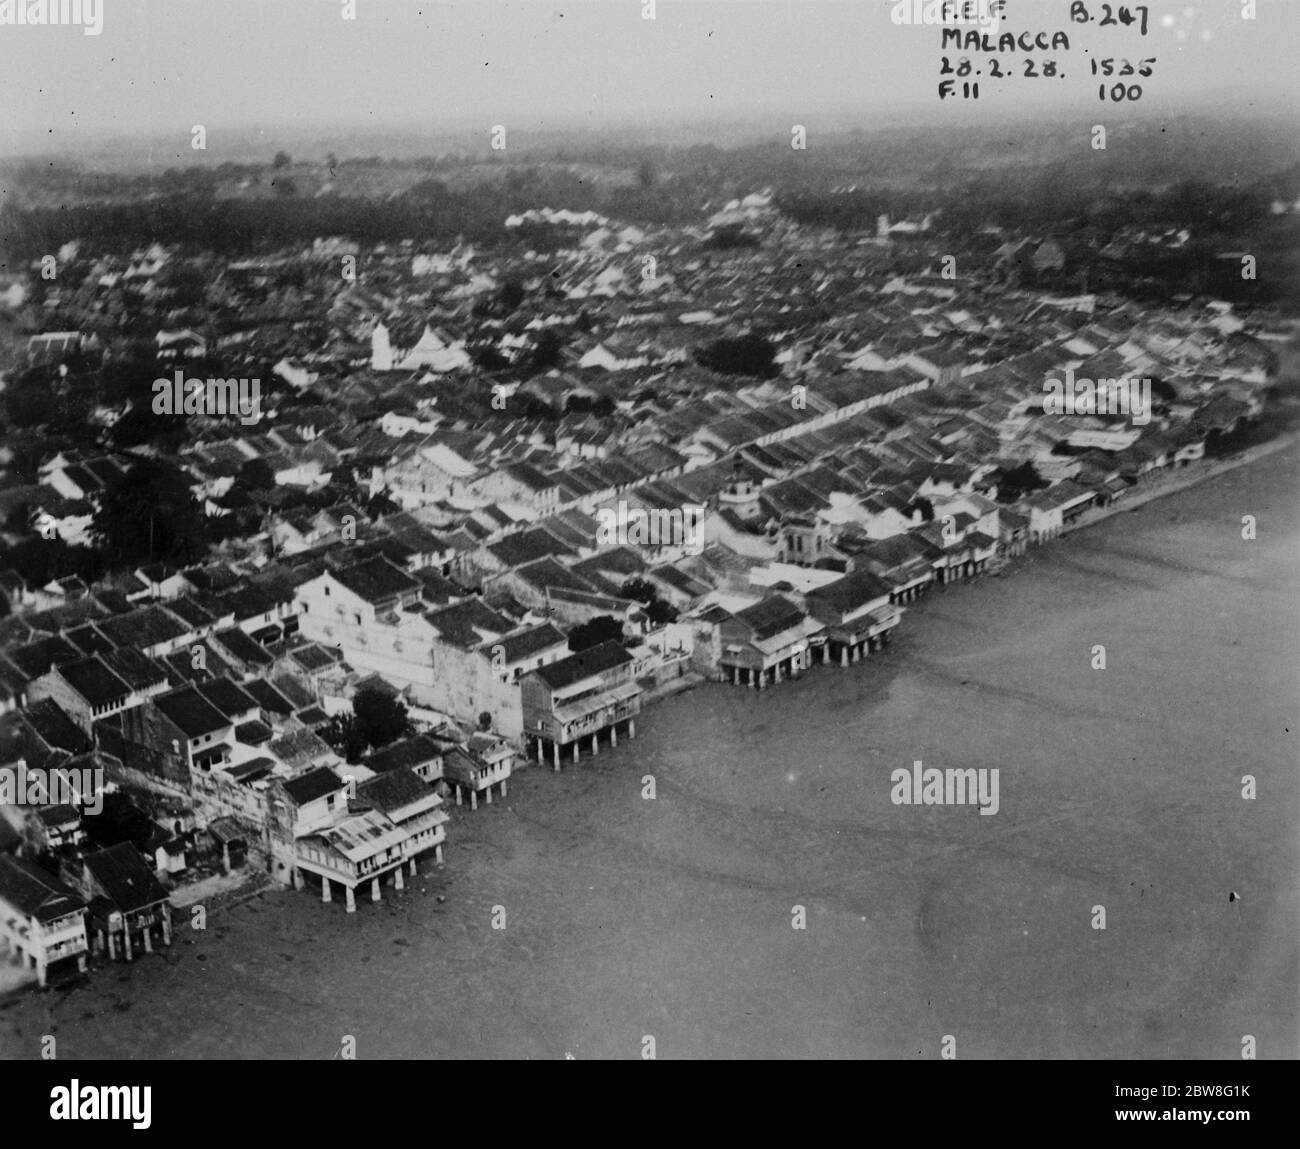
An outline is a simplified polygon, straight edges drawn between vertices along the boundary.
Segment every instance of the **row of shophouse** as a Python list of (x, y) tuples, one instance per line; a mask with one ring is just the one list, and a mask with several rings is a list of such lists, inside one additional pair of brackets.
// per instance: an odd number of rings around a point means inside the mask
[[(637, 716), (671, 669), (761, 690), (806, 673), (816, 662), (847, 666), (888, 646), (907, 606), (936, 586), (969, 579), (1059, 534), (1080, 516), (1120, 495), (1066, 479), (1011, 506), (996, 503), (961, 469), (930, 484), (924, 505), (886, 502), (853, 518), (791, 509), (748, 557), (717, 538), (699, 554), (653, 565), (657, 555), (598, 554), (580, 545), (539, 554), (535, 543), (504, 550), (485, 590), (430, 603), (429, 580), (379, 553), (305, 572), (254, 624), (272, 618), (322, 656), (300, 667), (325, 701), (332, 666), (382, 679), (414, 706), (484, 727), (469, 737), (417, 735), (349, 767), (300, 720), (266, 680), (259, 666), (177, 687), (156, 667), (198, 635), (139, 613), (143, 650), (116, 648), (56, 663), (28, 685), (29, 702), (56, 707), (96, 741), (120, 753), (123, 775), (150, 780), (187, 797), (228, 867), (253, 855), (286, 885), (318, 887), (327, 902), (338, 893), (352, 912), (359, 892), (378, 900), (385, 882), (401, 888), (426, 856), (441, 862), (449, 798), (472, 807), (506, 794), (511, 774), (529, 760), (554, 766), (635, 737)], [(166, 894), (140, 853), (122, 845), (83, 857), (81, 869), (49, 876), (21, 858), (0, 858), (0, 897), (8, 946), (40, 973), (94, 951), (125, 959), (171, 940)], [(644, 576), (682, 610), (678, 624), (636, 632), (637, 605), (617, 593), (617, 575)], [(605, 612), (628, 624), (626, 638), (571, 653), (565, 629)], [(727, 524), (742, 529), (753, 517), (755, 486), (737, 473), (718, 499)], [(57, 811), (46, 809), (40, 819), (52, 841), (60, 834)], [(238, 666), (230, 650), (247, 648), (228, 637), (210, 647)], [(1192, 459), (1152, 459), (1148, 472)]]
[[(181, 875), (204, 850), (227, 870), (252, 861), (285, 885), (318, 887), (324, 900), (376, 897), (442, 857), (450, 802), (475, 808), (507, 794), (512, 774), (530, 761), (558, 768), (634, 737), (642, 707), (689, 675), (764, 691), (822, 664), (846, 667), (889, 646), (908, 607), (932, 589), (983, 575), (1164, 473), (1202, 458), (1210, 436), (1228, 434), (1260, 411), (1254, 349), (1213, 335), (1196, 315), (1163, 324), (1123, 306), (1102, 314), (1094, 301), (953, 298), (951, 286), (916, 277), (878, 288), (875, 309), (781, 336), (783, 377), (735, 389), (684, 363), (631, 368), (608, 338), (601, 357), (527, 381), (532, 391), (610, 399), (618, 418), (476, 425), (427, 403), (417, 417), (390, 411), (375, 428), (341, 423), (347, 403), (296, 414), (258, 434), (234, 428), (184, 454), (208, 513), (222, 514), (233, 474), (254, 457), (269, 462), (277, 487), (251, 500), (252, 536), (218, 560), (181, 572), (154, 565), (116, 578), (108, 594), (70, 578), (33, 590), (0, 578), (17, 616), (4, 622), (0, 704), (49, 754), (95, 755), (124, 783), (170, 796), (189, 812), (140, 864), (157, 878)], [(120, 957), (159, 943), (167, 930), (113, 927), (140, 909), (108, 911), (82, 866), (33, 877), (29, 860), (0, 857), (28, 948), (42, 914), (65, 946), (69, 899), (85, 901), (86, 945)], [(1089, 415), (1066, 420), (1042, 413), (1042, 378), (1068, 364), (1095, 374), (1159, 373), (1173, 392), (1141, 432)], [(423, 731), (349, 765), (318, 734), (367, 680), (401, 694)], [(280, 513), (279, 487), (320, 488), (334, 468), (351, 468), (404, 509), (373, 521), (352, 503)], [(595, 517), (616, 507), (630, 516), (701, 510), (702, 541), (602, 543)], [(47, 496), (89, 506), (121, 467), (115, 459), (56, 456), (40, 469)], [(1031, 459), (1049, 485), (1009, 504), (999, 498), (999, 477)], [(569, 634), (598, 619), (615, 619), (620, 637), (573, 652)], [(674, 608), (677, 621), (653, 625), (631, 579)], [(392, 361), (378, 370), (419, 397), (436, 384), (414, 374), (402, 384)], [(48, 839), (65, 834), (64, 814), (45, 809), (38, 818)], [(977, 353), (969, 334), (995, 331), (998, 345)]]
[[(526, 760), (561, 762), (635, 736), (636, 716), (666, 679), (686, 672), (759, 689), (802, 675), (817, 661), (848, 665), (888, 645), (906, 607), (932, 587), (975, 577), (1053, 536), (1150, 476), (1204, 454), (1203, 434), (1170, 433), (1121, 446), (1111, 474), (1099, 472), (1095, 450), (1088, 483), (1068, 476), (1012, 505), (996, 502), (990, 467), (921, 459), (866, 462), (856, 449), (838, 457), (838, 471), (816, 462), (791, 469), (774, 454), (781, 439), (741, 446), (727, 476), (713, 466), (625, 493), (649, 506), (666, 497), (699, 496), (708, 514), (703, 551), (692, 554), (672, 545), (601, 547), (581, 511), (553, 512), (429, 564), (430, 551), (335, 542), (249, 581), (207, 573), (142, 572), (128, 609), (9, 653), (10, 662), (29, 670), (24, 702), (54, 707), (123, 765), (124, 775), (191, 797), (201, 826), (220, 839), (223, 858), (257, 856), (286, 885), (319, 879), (323, 896), (340, 887), (350, 907), (363, 884), (376, 896), (385, 880), (403, 881), (424, 854), (441, 857), (446, 797), (475, 806), (505, 792), (511, 772)], [(348, 771), (314, 732), (364, 675), (381, 679), (413, 705), (481, 732), (455, 737), (410, 777), (379, 756)], [(679, 623), (653, 629), (621, 585), (635, 576), (679, 609)], [(620, 620), (624, 639), (573, 654), (566, 632), (601, 615)], [(1228, 431), (1252, 411), (1232, 400), (1203, 411), (1201, 432)], [(223, 671), (177, 686), (177, 673), (200, 651)], [(290, 704), (265, 679), (286, 666), (306, 694)], [(199, 594), (212, 579), (222, 592)]]

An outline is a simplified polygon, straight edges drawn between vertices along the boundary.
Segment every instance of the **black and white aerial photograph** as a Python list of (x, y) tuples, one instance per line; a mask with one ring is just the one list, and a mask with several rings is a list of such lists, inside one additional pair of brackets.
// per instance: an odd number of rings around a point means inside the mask
[(1249, 0), (0, 0), (0, 1060), (45, 1063), (31, 1118), (163, 1131), (149, 1107), (195, 1090), (191, 1073), (142, 1085), (159, 1062), (626, 1060), (1113, 1063), (1094, 1100), (1106, 1124), (1249, 1122), (1251, 1064), (1300, 1057), (1300, 2)]

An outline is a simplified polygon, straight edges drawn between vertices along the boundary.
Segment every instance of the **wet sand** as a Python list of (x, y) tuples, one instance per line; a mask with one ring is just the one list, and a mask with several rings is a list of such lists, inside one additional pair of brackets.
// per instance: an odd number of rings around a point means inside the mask
[[(1239, 1058), (1242, 1035), (1255, 1035), (1260, 1058), (1297, 1057), (1297, 864), (1300, 629), (1295, 590), (1300, 551), (1300, 450), (1293, 448), (1056, 541), (1000, 577), (938, 592), (907, 615), (892, 651), (845, 670), (827, 666), (763, 694), (712, 684), (658, 704), (638, 722), (638, 739), (556, 776), (533, 765), (513, 780), (507, 802), (453, 813), (445, 866), (351, 915), (304, 892), (273, 891), (211, 916), (206, 934), (182, 927), (167, 954), (97, 971), (86, 988), (21, 997), (0, 1008), (0, 1055), (38, 1057), (41, 1034), (57, 1034), (59, 1058), (330, 1058), (352, 1034), (360, 1057), (638, 1057), (649, 1034), (659, 1057), (937, 1057), (944, 1035), (954, 1035), (959, 1058)], [(928, 766), (1000, 768), (1000, 811), (892, 805), (889, 773), (918, 757)], [(1257, 515), (1259, 539), (1241, 540), (1241, 515)], [(1257, 778), (1258, 800), (1240, 797), (1245, 773)], [(1091, 669), (1093, 645), (1106, 646), (1107, 669)], [(807, 929), (791, 929), (793, 906), (806, 907)], [(645, 774), (654, 775), (657, 798), (640, 797)], [(1092, 929), (1095, 905), (1106, 907), (1106, 930)], [(505, 907), (505, 930), (492, 929), (493, 906)]]

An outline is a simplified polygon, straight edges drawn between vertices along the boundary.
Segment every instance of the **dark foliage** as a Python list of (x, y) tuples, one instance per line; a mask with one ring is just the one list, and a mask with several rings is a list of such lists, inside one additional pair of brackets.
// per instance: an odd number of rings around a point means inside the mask
[(363, 688), (354, 696), (352, 713), (335, 716), (321, 731), (321, 737), (351, 762), (357, 762), (368, 749), (376, 749), (413, 733), (414, 729), (404, 703), (397, 697), (383, 690), (372, 688)]
[(622, 641), (622, 624), (615, 618), (606, 615), (597, 617), (574, 628), (569, 634), (569, 651), (576, 653), (610, 640)]
[(128, 471), (105, 491), (92, 523), (92, 532), (105, 559), (114, 568), (127, 568), (154, 561), (166, 561), (182, 566), (203, 556), (207, 541), (207, 526), (201, 509), (189, 488), (191, 480), (176, 466), (162, 459), (143, 459), (132, 465)]
[(760, 378), (771, 378), (780, 373), (775, 363), (776, 348), (768, 339), (754, 332), (732, 338), (721, 338), (697, 351), (696, 360), (702, 366), (721, 374), (754, 376)]

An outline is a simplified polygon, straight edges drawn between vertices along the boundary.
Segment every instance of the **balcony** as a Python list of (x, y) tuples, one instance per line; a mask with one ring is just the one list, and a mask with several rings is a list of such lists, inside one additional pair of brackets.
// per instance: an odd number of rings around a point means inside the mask
[(77, 937), (72, 937), (53, 943), (47, 942), (44, 947), (45, 956), (47, 961), (76, 955), (89, 951), (84, 931)]
[(572, 703), (556, 706), (551, 715), (539, 719), (535, 731), (548, 739), (564, 743), (634, 717), (640, 713), (640, 701), (643, 690), (637, 683), (627, 683), (586, 697)]

